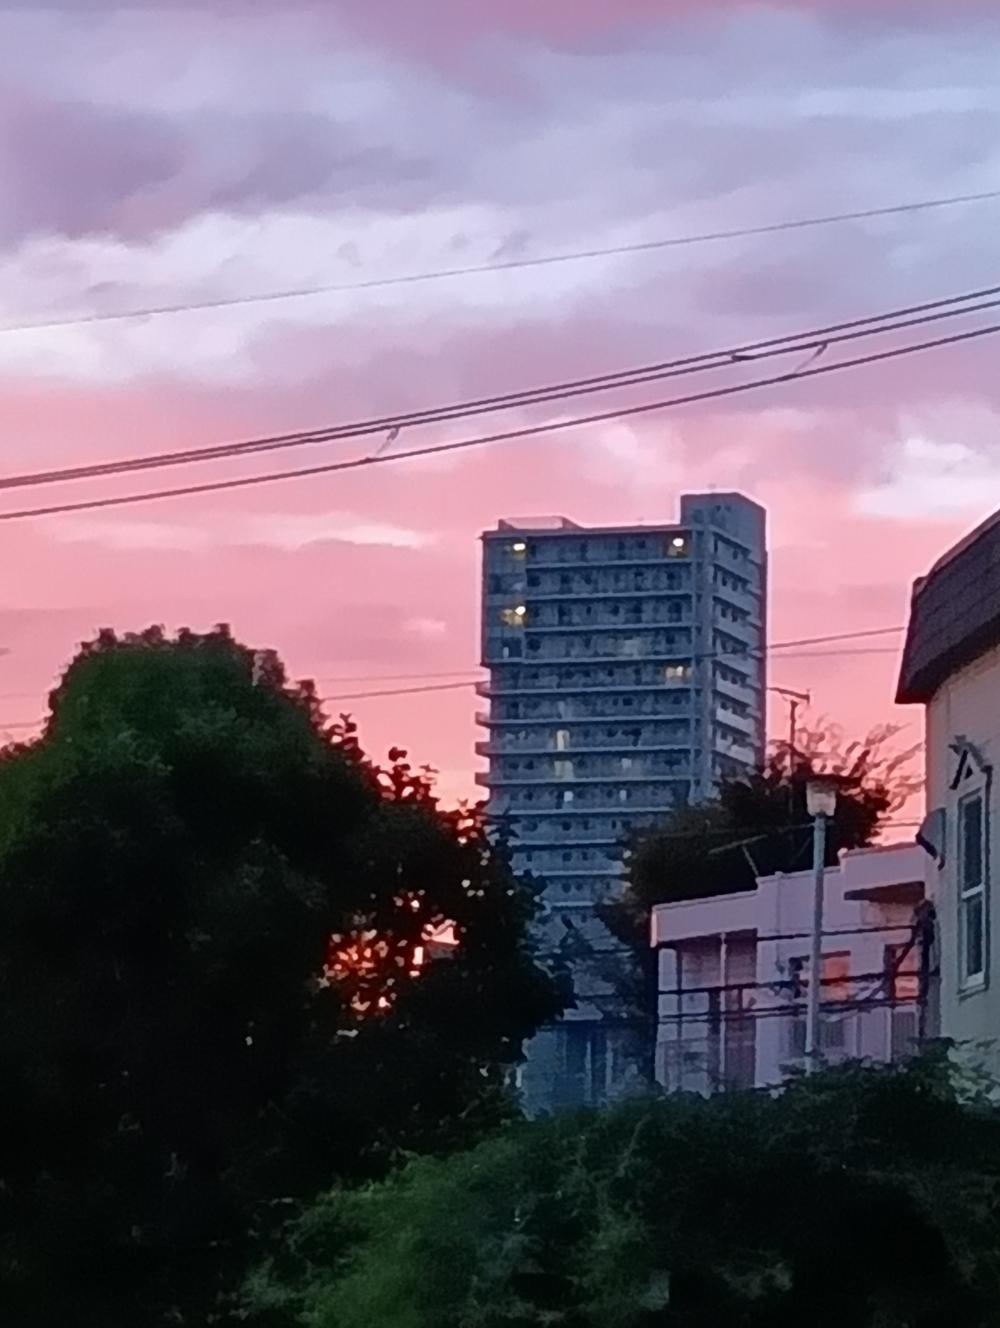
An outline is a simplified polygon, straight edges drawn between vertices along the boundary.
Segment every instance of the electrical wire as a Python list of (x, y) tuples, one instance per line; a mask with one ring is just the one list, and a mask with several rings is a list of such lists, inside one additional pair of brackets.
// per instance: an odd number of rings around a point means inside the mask
[(786, 220), (758, 225), (553, 253), (535, 257), (518, 258), (349, 282), (310, 285), (213, 299), (136, 307), (131, 309), (0, 325), (0, 334), (31, 331), (52, 330), (303, 299), (320, 296), (436, 282), (456, 278), (573, 263), (609, 257), (624, 256), (816, 228), (856, 221), (876, 219), (991, 201), (1000, 198), (1000, 191), (995, 190), (916, 201), (874, 208)]
[[(995, 286), (796, 333), (584, 378), (578, 378), (406, 413), (372, 418), (346, 424), (201, 447), (0, 477), (0, 491), (27, 488), (41, 485), (115, 476), (348, 440), (384, 432), (393, 439), (402, 429), (461, 420), (505, 410), (552, 403), (598, 392), (628, 388), (709, 371), (732, 368), (733, 364), (764, 360), (907, 329), (1000, 307), (1000, 286)], [(801, 364), (789, 373), (788, 380), (809, 375)], [(373, 463), (384, 458), (382, 448), (362, 460)]]
[[(330, 676), (315, 680), (320, 682), (389, 681), (398, 679), (417, 684), (420, 680), (445, 678), (456, 680), (427, 686), (417, 685), (394, 689), (378, 690), (319, 697), (322, 703), (337, 703), (342, 701), (419, 694), (430, 691), (441, 691), (472, 687), (490, 681), (486, 673), (471, 678), (464, 675), (468, 671), (451, 670), (434, 673), (419, 673)], [(838, 633), (806, 639), (807, 643), (823, 644), (899, 632), (906, 629), (901, 626), (869, 629), (860, 632)], [(824, 652), (808, 652), (801, 655), (785, 655), (781, 658), (834, 657), (873, 653), (868, 651), (845, 650)], [(0, 733), (6, 729), (38, 727), (46, 721), (41, 718), (31, 721), (14, 721), (6, 724), (0, 723)], [(0, 693), (0, 700), (21, 700), (34, 699), (35, 693)], [(803, 644), (801, 640), (776, 643), (769, 647), (768, 654), (779, 652), (788, 647)], [(719, 653), (706, 658), (746, 658)], [(896, 654), (895, 649), (886, 652)]]
[(447, 455), (504, 442), (514, 442), (593, 425), (716, 400), (724, 400), (760, 389), (896, 360), (913, 354), (966, 343), (1000, 333), (999, 323), (829, 364), (822, 363), (798, 373), (787, 373), (671, 398), (484, 435), (373, 456), (356, 457), (320, 465), (96, 499), (0, 512), (0, 522), (128, 506), (140, 503), (242, 489), (266, 484), (398, 463), (413, 458)]

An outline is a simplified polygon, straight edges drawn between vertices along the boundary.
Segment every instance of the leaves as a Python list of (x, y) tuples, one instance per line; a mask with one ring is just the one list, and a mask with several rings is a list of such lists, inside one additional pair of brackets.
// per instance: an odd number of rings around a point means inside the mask
[[(0, 1288), (19, 1324), (160, 1325), (194, 1314), (200, 1323), (247, 1253), (250, 1231), (262, 1242), (285, 1211), (271, 1200), (308, 1197), (337, 1178), (381, 1175), (403, 1155), (464, 1145), (513, 1112), (504, 1082), (527, 1034), (559, 1010), (559, 992), (536, 964), (527, 937), (536, 899), (511, 876), (505, 854), (489, 843), (480, 809), (442, 810), (428, 775), (395, 749), (385, 770), (365, 756), (350, 717), (326, 722), (311, 684), (291, 683), (275, 653), (245, 648), (222, 626), (205, 635), (156, 629), (120, 638), (108, 631), (81, 649), (54, 693), (44, 736), (0, 762), (0, 1080)], [(332, 937), (361, 938), (374, 960), (365, 971), (329, 964)], [(429, 930), (451, 922), (458, 945), (451, 958), (415, 957)]]
[(1000, 1277), (995, 1251), (1000, 1233), (1000, 1117), (995, 1107), (962, 1104), (942, 1051), (908, 1066), (850, 1067), (791, 1084), (781, 1095), (731, 1094), (709, 1100), (677, 1098), (518, 1126), (462, 1155), (418, 1162), (381, 1185), (329, 1193), (290, 1228), (283, 1266), (247, 1288), (248, 1309), (282, 1308), (273, 1328), (304, 1322), (315, 1328), (554, 1328), (776, 1328), (803, 1323), (877, 1328), (930, 1328), (958, 1312), (972, 1326), (992, 1324)]

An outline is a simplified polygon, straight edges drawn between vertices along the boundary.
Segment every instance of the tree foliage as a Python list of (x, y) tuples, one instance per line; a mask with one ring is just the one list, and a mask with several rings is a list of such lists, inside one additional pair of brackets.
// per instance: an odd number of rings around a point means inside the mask
[(811, 831), (806, 806), (806, 785), (811, 774), (836, 774), (842, 782), (836, 810), (827, 829), (827, 864), (835, 865), (842, 850), (868, 846), (877, 840), (882, 826), (920, 786), (908, 767), (917, 749), (897, 750), (898, 728), (881, 725), (860, 741), (846, 743), (840, 730), (828, 726), (799, 733), (794, 753), (785, 745), (777, 746), (764, 768), (744, 778), (723, 781), (716, 801), (679, 809), (639, 837), (630, 852), (629, 893), (632, 905), (645, 913), (657, 903), (753, 889), (757, 877), (805, 869), (810, 865)]
[[(343, 1177), (377, 1176), (404, 1155), (465, 1144), (511, 1113), (504, 1080), (528, 1033), (559, 1010), (560, 996), (534, 959), (526, 937), (537, 901), (511, 874), (504, 850), (492, 847), (477, 811), (440, 809), (425, 772), (414, 771), (399, 750), (384, 770), (365, 757), (349, 719), (327, 725), (311, 684), (290, 684), (275, 654), (249, 650), (222, 628), (208, 634), (101, 636), (83, 648), (54, 692), (43, 738), (4, 753), (0, 776), (0, 1297), (19, 1326), (71, 1322), (79, 1328), (207, 1321), (205, 1305), (245, 1250), (248, 1230), (263, 1233), (282, 1205)], [(449, 922), (459, 943), (449, 958), (420, 963), (428, 933)]]
[(1000, 1282), (1000, 1117), (994, 1107), (964, 1102), (941, 1053), (907, 1066), (841, 1069), (794, 1082), (779, 1095), (739, 1094), (632, 1104), (600, 1115), (550, 1119), (523, 1125), (449, 1160), (421, 1160), (384, 1183), (361, 1190), (334, 1190), (290, 1226), (284, 1256), (251, 1278), (247, 1298), (255, 1322), (270, 1328), (515, 1328), (867, 1328), (933, 1328), (956, 1320), (975, 1328), (995, 1324)]

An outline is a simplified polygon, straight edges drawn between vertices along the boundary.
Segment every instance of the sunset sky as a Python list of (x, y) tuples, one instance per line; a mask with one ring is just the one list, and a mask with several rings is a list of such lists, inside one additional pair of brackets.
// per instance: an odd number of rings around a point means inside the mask
[[(768, 6), (712, 0), (331, 0), (312, 6), (263, 0), (150, 7), (70, 1), (0, 9), (0, 323), (7, 325), (473, 265), (1000, 188), (1000, 7), (992, 0), (805, 0)], [(724, 402), (461, 455), (109, 511), (1, 523), (0, 730), (20, 737), (76, 643), (101, 627), (230, 623), (245, 641), (278, 648), (294, 675), (318, 677), (326, 694), (405, 685), (383, 675), (476, 671), (479, 532), (501, 517), (558, 512), (587, 523), (672, 520), (682, 490), (742, 489), (769, 508), (772, 554), (771, 628), (775, 640), (903, 624), (911, 583), (954, 538), (1000, 504), (1000, 338)], [(1000, 201), (868, 222), (546, 267), (127, 321), (0, 333), (0, 469), (5, 474), (308, 428), (612, 370), (942, 297), (1000, 281)], [(438, 768), (448, 797), (472, 791), (475, 694), (458, 689), (346, 703), (375, 753), (397, 743)], [(776, 660), (772, 681), (814, 693), (815, 709), (856, 731), (899, 716), (918, 738), (920, 715), (892, 708), (896, 663), (893, 637), (860, 644), (871, 653)], [(192, 482), (273, 468), (267, 457), (162, 473), (156, 483)], [(148, 486), (133, 478), (32, 491), (31, 499), (73, 500)], [(356, 454), (357, 442), (283, 453), (282, 466)], [(475, 433), (477, 422), (401, 437), (399, 446)]]

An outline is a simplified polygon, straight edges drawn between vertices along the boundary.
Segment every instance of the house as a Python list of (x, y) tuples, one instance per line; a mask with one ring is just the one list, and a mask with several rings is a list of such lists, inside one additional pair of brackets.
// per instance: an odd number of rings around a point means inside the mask
[[(660, 954), (656, 1078), (666, 1090), (711, 1093), (720, 1089), (773, 1086), (805, 1064), (805, 1033), (813, 895), (811, 870), (758, 879), (755, 890), (660, 905), (652, 913), (652, 943)], [(928, 914), (924, 901), (924, 853), (917, 845), (903, 844), (845, 852), (837, 866), (826, 870), (820, 1048), (826, 1062), (857, 1058), (887, 1061), (908, 1055), (933, 1024)]]
[[(935, 898), (940, 936), (941, 1034), (959, 1042), (1000, 1043), (1000, 992), (995, 975), (1000, 958), (1000, 921), (992, 897), (1000, 820), (993, 771), (1000, 754), (1000, 511), (947, 552), (914, 587), (906, 642), (899, 678), (897, 702), (925, 706), (927, 818), (918, 839), (927, 851), (928, 887)], [(1000, 1069), (1000, 1050), (994, 1048), (987, 1058), (994, 1070)]]

